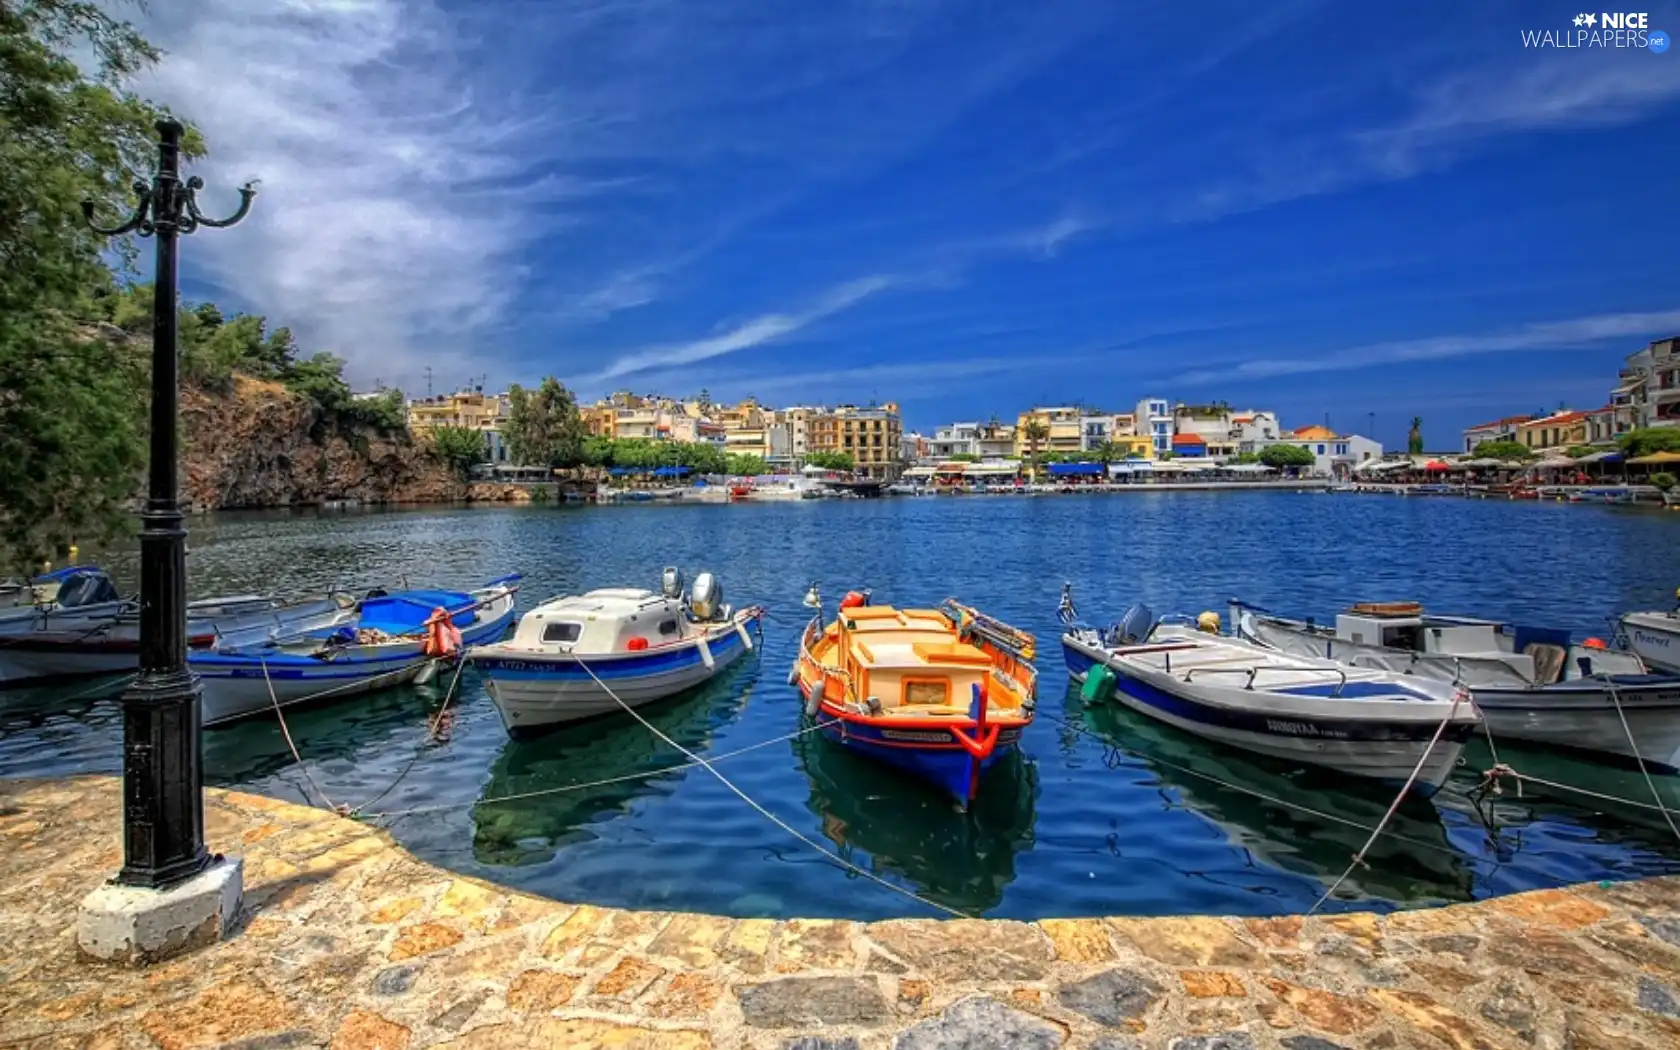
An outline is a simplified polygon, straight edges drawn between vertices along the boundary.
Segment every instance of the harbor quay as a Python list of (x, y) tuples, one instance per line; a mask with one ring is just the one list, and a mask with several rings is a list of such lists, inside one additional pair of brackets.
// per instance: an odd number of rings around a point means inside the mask
[(114, 777), (0, 780), (0, 1045), (21, 1047), (402, 1050), (421, 1047), (746, 1048), (753, 1050), (948, 1050), (987, 1047), (1189, 1050), (1562, 1047), (1630, 1050), (1680, 1045), (1680, 877), (1542, 890), (1433, 909), (1326, 916), (853, 921), (749, 918), (623, 910), (545, 899), (462, 877), (415, 859), (380, 830), (327, 811), (223, 789), (206, 792), (207, 843), (244, 863), (244, 906), (221, 940), (154, 966), (121, 966), (80, 957), (74, 932), (77, 904), (117, 864), (122, 791)]

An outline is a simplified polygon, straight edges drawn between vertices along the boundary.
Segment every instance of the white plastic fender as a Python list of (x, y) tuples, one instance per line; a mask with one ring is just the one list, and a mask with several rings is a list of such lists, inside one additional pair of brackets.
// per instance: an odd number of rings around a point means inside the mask
[(414, 680), (414, 684), (427, 684), (431, 682), (435, 676), (439, 665), (441, 661), (435, 660), (430, 660), (425, 663), (418, 673)]
[(815, 718), (820, 710), (823, 690), (825, 685), (825, 679), (819, 678), (816, 683), (811, 689), (805, 705), (805, 712), (807, 716)]
[(708, 671), (715, 667), (715, 661), (705, 637), (701, 636), (696, 639), (696, 646), (701, 657), (702, 662)]
[(735, 625), (735, 631), (739, 636), (746, 651), (750, 653), (753, 649), (754, 645), (748, 632), (742, 622), (737, 621)]

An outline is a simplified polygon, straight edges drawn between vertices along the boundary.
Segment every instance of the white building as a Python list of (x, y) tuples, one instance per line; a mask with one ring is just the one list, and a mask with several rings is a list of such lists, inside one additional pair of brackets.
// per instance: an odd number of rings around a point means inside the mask
[(1156, 398), (1146, 398), (1138, 403), (1134, 414), (1133, 433), (1138, 436), (1146, 436), (1151, 439), (1157, 456), (1172, 450), (1173, 426), (1174, 419), (1172, 407), (1166, 399)]
[(1644, 349), (1628, 357), (1626, 366), (1622, 371), (1622, 382), (1614, 393), (1627, 395), (1639, 427), (1680, 426), (1680, 337), (1671, 337), (1652, 342)]
[(960, 422), (938, 428), (928, 443), (928, 456), (936, 460), (946, 460), (958, 455), (979, 457), (981, 453), (980, 442), (982, 427), (978, 422)]
[(1283, 441), (1299, 445), (1314, 455), (1315, 462), (1309, 473), (1319, 476), (1347, 477), (1353, 467), (1368, 460), (1381, 459), (1383, 446), (1377, 441), (1357, 435), (1340, 435), (1326, 427), (1314, 425), (1290, 432)]
[(1265, 410), (1251, 410), (1230, 415), (1229, 439), (1234, 446), (1237, 454), (1256, 454), (1263, 448), (1280, 440), (1283, 432), (1276, 413)]

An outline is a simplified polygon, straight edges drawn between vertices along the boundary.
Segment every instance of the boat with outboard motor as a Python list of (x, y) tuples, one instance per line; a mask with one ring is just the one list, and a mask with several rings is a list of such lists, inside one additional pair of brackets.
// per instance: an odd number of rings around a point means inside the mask
[(437, 662), (457, 655), (463, 646), (500, 639), (513, 619), (520, 575), (510, 574), (469, 592), (429, 589), (372, 592), (355, 604), (349, 616), (341, 621), (240, 644), (225, 644), (189, 652), (188, 663), (202, 685), (202, 724), (208, 728), (294, 704), (325, 699), (336, 699), (421, 680), (435, 671)]
[[(120, 673), (139, 667), (140, 603), (122, 598), (107, 574), (96, 566), (74, 566), (47, 575), (36, 591), (41, 603), (0, 611), (0, 686)], [(332, 593), (322, 597), (291, 601), (260, 595), (227, 596), (187, 602), (187, 640), (189, 647), (200, 648), (221, 642), (254, 642), (273, 632), (287, 632), (341, 623), (355, 602), (345, 594)]]
[(634, 588), (605, 588), (546, 601), (523, 616), (513, 637), (502, 643), (469, 646), (465, 658), (487, 678), (487, 689), (508, 732), (515, 735), (614, 712), (669, 697), (710, 680), (756, 646), (748, 629), (759, 623), (764, 611), (759, 605), (736, 610), (723, 603), (722, 587), (711, 573), (701, 572), (685, 592), (683, 575), (673, 567), (663, 572), (660, 593)]
[(1633, 764), (1636, 754), (1652, 771), (1675, 772), (1680, 765), (1680, 676), (1652, 673), (1635, 651), (1612, 649), (1596, 638), (1574, 643), (1570, 631), (1467, 617), (1427, 614), (1417, 602), (1358, 603), (1336, 616), (1334, 627), (1281, 616), (1233, 598), (1230, 603), (1233, 635), (1278, 652), (1333, 660), (1346, 666), (1372, 668), (1468, 688), (1492, 735), (1589, 753), (1602, 759)]
[[(1618, 621), (1618, 637), (1622, 646), (1637, 654), (1653, 670), (1680, 675), (1680, 607), (1666, 612), (1654, 611), (1625, 613)], [(1680, 600), (1680, 589), (1675, 596)]]
[(1032, 721), (1036, 699), (1035, 641), (1032, 636), (948, 598), (936, 609), (904, 609), (870, 604), (868, 592), (850, 591), (840, 603), (834, 621), (823, 624), (819, 589), (813, 583), (804, 603), (818, 611), (806, 630), (789, 679), (806, 699), (805, 709), (829, 739), (935, 785), (964, 807), (975, 799), (984, 773), (1016, 746), (1020, 734)]
[(1301, 762), (1376, 781), (1401, 784), (1416, 774), (1413, 790), (1427, 797), (1445, 782), (1480, 719), (1468, 693), (1451, 685), (1377, 669), (1345, 667), (1330, 659), (1287, 654), (1218, 634), (1212, 613), (1199, 625), (1156, 619), (1147, 607), (1135, 604), (1111, 627), (1099, 628), (1079, 622), (1069, 586), (1064, 586), (1059, 616), (1067, 628), (1061, 639), (1070, 676), (1084, 684), (1083, 694), (1093, 703), (1112, 691), (1125, 706), (1180, 729), (1214, 741), (1280, 759)]

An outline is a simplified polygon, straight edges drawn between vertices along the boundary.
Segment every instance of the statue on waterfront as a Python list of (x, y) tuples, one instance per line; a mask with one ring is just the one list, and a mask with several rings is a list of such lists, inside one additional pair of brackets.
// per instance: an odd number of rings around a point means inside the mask
[(1415, 455), (1424, 453), (1424, 446), (1421, 431), (1422, 422), (1421, 417), (1413, 417), (1408, 437), (1408, 453)]

